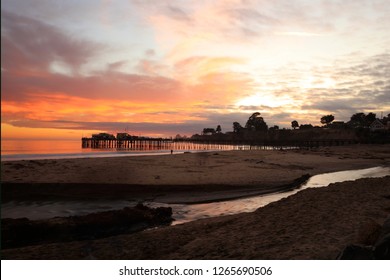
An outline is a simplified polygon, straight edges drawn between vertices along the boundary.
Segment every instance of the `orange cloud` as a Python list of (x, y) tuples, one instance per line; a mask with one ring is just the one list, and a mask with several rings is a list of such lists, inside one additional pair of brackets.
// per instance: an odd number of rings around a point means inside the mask
[[(336, 36), (329, 42), (325, 35), (314, 39), (309, 36), (275, 36), (276, 33), (299, 31), (288, 35), (314, 35), (333, 30), (328, 21), (329, 17), (317, 18), (313, 11), (326, 12), (326, 8), (318, 10), (312, 3), (307, 9), (298, 9), (299, 4), (286, 5), (287, 1), (252, 1), (224, 0), (220, 1), (193, 1), (188, 3), (157, 1), (132, 1), (130, 5), (135, 5), (130, 15), (136, 15), (125, 30), (136, 38), (113, 41), (111, 36), (104, 37), (106, 45), (89, 41), (75, 33), (72, 37), (56, 24), (46, 23), (47, 17), (38, 18), (25, 6), (26, 17), (2, 10), (2, 113), (2, 123), (7, 136), (55, 135), (76, 130), (75, 135), (82, 131), (118, 131), (130, 126), (133, 131), (149, 135), (187, 133), (194, 133), (221, 120), (223, 126), (230, 127), (232, 122), (244, 119), (258, 108), (270, 122), (288, 124), (291, 118), (307, 116), (308, 121), (317, 121), (320, 113), (332, 111), (346, 118), (354, 112), (365, 110), (389, 111), (389, 53), (363, 58), (360, 54), (334, 61), (342, 45), (347, 51), (354, 41), (338, 41)], [(107, 13), (109, 24), (114, 28), (123, 19)], [(154, 31), (139, 37), (134, 36), (139, 23), (146, 32)], [(122, 26), (116, 30), (116, 35), (123, 35)], [(353, 95), (353, 100), (341, 98)], [(148, 21), (138, 22), (143, 17)]]
[[(175, 65), (175, 74), (177, 78), (188, 83), (193, 84), (199, 83), (198, 79), (205, 76), (209, 75), (213, 73), (229, 73), (233, 72), (235, 67), (244, 65), (247, 61), (246, 59), (237, 57), (216, 57), (197, 56), (191, 57), (178, 61)], [(241, 75), (238, 72), (237, 75)]]

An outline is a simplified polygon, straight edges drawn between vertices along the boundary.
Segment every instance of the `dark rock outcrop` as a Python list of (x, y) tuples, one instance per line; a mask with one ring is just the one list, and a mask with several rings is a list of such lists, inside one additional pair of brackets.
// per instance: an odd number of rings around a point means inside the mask
[(172, 208), (168, 207), (150, 208), (141, 204), (134, 207), (126, 207), (121, 210), (114, 210), (89, 214), (82, 216), (59, 217), (43, 220), (30, 220), (26, 218), (14, 219), (1, 219), (2, 249), (57, 242), (64, 242), (78, 240), (84, 240), (101, 238), (120, 234), (136, 232), (148, 228), (163, 225), (169, 225), (172, 221)]
[(390, 218), (388, 218), (385, 222), (383, 226), (379, 237), (374, 246), (374, 255), (375, 259), (388, 260), (390, 260)]
[(343, 260), (390, 260), (390, 216), (385, 222), (380, 230), (379, 236), (373, 244), (368, 246), (360, 245), (349, 245), (344, 248), (337, 258)]
[(351, 245), (347, 245), (343, 250), (338, 257), (338, 259), (345, 260), (367, 260), (374, 259), (373, 248), (372, 246)]

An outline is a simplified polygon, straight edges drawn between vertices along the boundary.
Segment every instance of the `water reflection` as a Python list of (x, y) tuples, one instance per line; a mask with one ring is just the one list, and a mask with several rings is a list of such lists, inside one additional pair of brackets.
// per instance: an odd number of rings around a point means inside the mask
[[(390, 175), (390, 167), (377, 167), (367, 169), (355, 170), (336, 172), (317, 175), (312, 177), (300, 188), (292, 191), (267, 195), (227, 201), (192, 205), (168, 205), (173, 207), (175, 220), (174, 224), (179, 224), (199, 219), (204, 218), (255, 211), (257, 208), (262, 207), (270, 203), (292, 195), (302, 190), (309, 188), (327, 186), (332, 183), (371, 177), (382, 177)], [(151, 206), (164, 206), (161, 204), (151, 203)]]
[[(169, 206), (173, 208), (175, 222), (172, 224), (179, 224), (204, 218), (247, 212), (251, 212), (270, 203), (292, 195), (304, 189), (316, 187), (323, 187), (333, 183), (362, 178), (375, 177), (382, 177), (390, 175), (390, 167), (376, 167), (367, 169), (345, 171), (316, 175), (309, 179), (307, 183), (300, 188), (292, 191), (267, 195), (227, 201), (210, 203), (188, 205), (182, 204), (167, 204), (151, 202), (146, 204), (152, 207)], [(43, 219), (60, 216), (83, 215), (94, 212), (121, 209), (127, 206), (134, 206), (137, 202), (121, 201), (105, 201), (82, 202), (78, 201), (46, 202), (10, 202), (2, 205), (2, 218), (15, 218), (26, 217), (30, 219)]]

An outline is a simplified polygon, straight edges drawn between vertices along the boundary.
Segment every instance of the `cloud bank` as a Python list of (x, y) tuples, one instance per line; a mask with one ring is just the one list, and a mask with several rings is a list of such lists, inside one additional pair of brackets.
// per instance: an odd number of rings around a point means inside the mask
[[(107, 7), (97, 6), (94, 1), (84, 1), (77, 12), (68, 2), (60, 6), (38, 0), (35, 7), (27, 7), (24, 1), (5, 1), (2, 7), (1, 57), (2, 63), (2, 123), (18, 128), (49, 128), (117, 132), (127, 128), (135, 134), (169, 136), (198, 133), (205, 127), (221, 125), (224, 131), (231, 131), (233, 122), (237, 121), (243, 124), (254, 111), (260, 111), (268, 125), (290, 126), (292, 120), (317, 125), (322, 115), (332, 113), (339, 120), (347, 120), (356, 112), (390, 113), (390, 53), (388, 46), (390, 35), (385, 27), (389, 26), (390, 8), (383, 1), (295, 1), (225, 1), (190, 1), (184, 5), (183, 1), (132, 1)], [(66, 22), (66, 13), (72, 21)]]

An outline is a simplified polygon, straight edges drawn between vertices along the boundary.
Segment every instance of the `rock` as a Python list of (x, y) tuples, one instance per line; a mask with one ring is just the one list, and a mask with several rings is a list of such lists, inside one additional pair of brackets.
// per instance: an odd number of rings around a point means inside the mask
[(365, 240), (372, 240), (373, 236), (378, 236), (371, 246), (355, 245), (350, 245), (346, 246), (338, 256), (337, 259), (356, 260), (390, 260), (390, 216), (384, 223), (382, 227), (378, 230), (373, 224), (370, 225), (372, 230), (368, 231), (366, 235)]
[(360, 244), (367, 245), (371, 245), (375, 244), (376, 241), (380, 235), (380, 233), (382, 229), (382, 225), (378, 223), (373, 220), (369, 220), (361, 224), (359, 230), (358, 228), (358, 233), (357, 242)]
[(390, 216), (385, 222), (383, 226), (380, 234), (379, 237), (376, 242), (374, 247), (374, 255), (376, 259), (386, 260), (390, 260)]
[(151, 227), (170, 224), (172, 221), (172, 208), (168, 207), (150, 208), (141, 204), (134, 207), (126, 207), (121, 210), (116, 210), (94, 213), (82, 216), (58, 217), (50, 219), (33, 221), (26, 218), (16, 219), (2, 219), (2, 248), (10, 248), (21, 247), (31, 245), (79, 240), (88, 240), (120, 234), (136, 232)]
[(375, 259), (380, 260), (390, 260), (390, 234), (387, 235), (381, 239), (378, 240), (375, 246), (374, 251), (374, 255)]
[(372, 246), (349, 245), (344, 248), (337, 258), (337, 259), (342, 260), (370, 260), (374, 259), (373, 249)]

